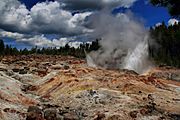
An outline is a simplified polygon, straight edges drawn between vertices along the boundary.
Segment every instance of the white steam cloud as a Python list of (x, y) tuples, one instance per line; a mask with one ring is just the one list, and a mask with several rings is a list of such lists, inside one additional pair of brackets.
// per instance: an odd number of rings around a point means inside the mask
[(137, 20), (136, 19), (131, 13), (123, 14), (122, 13), (115, 16), (110, 14), (105, 11), (97, 13), (89, 19), (94, 22), (92, 22), (92, 23), (95, 28), (93, 36), (98, 37), (96, 38), (101, 38), (100, 43), (101, 48), (97, 51), (90, 52), (87, 56), (87, 61), (89, 66), (96, 67), (102, 67), (108, 69), (128, 69), (133, 70), (140, 74), (143, 73), (148, 70), (151, 66), (151, 64), (148, 57), (148, 39), (150, 39), (148, 31), (145, 28), (142, 24), (142, 23)]

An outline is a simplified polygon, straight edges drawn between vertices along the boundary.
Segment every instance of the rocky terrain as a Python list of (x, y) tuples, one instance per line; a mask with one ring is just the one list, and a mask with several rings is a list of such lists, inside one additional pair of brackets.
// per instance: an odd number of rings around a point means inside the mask
[(163, 67), (155, 68), (147, 73), (140, 75), (133, 71), (127, 70), (106, 70), (102, 68), (92, 68), (87, 66), (86, 61), (71, 57), (30, 55), (28, 56), (7, 56), (3, 58), (0, 63), (0, 120), (180, 120), (180, 70), (169, 67)]

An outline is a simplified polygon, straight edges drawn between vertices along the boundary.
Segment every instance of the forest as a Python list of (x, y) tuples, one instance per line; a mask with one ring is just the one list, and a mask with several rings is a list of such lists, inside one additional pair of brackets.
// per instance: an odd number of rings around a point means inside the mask
[(176, 23), (175, 25), (171, 26), (166, 26), (164, 22), (161, 23), (163, 24), (154, 28), (151, 27), (150, 32), (151, 36), (153, 41), (149, 43), (149, 53), (150, 57), (154, 59), (154, 61), (158, 64), (162, 64), (171, 66), (180, 67), (180, 24)]
[(25, 55), (36, 54), (53, 55), (59, 55), (68, 56), (66, 55), (73, 56), (79, 58), (84, 58), (86, 57), (85, 53), (87, 52), (87, 53), (94, 50), (94, 51), (99, 49), (100, 45), (99, 47), (99, 41), (98, 39), (94, 41), (90, 44), (89, 43), (81, 44), (78, 48), (70, 47), (67, 43), (65, 46), (57, 48), (55, 47), (50, 47), (44, 48), (46, 47), (40, 48), (36, 47), (38, 46), (33, 47), (30, 49), (25, 48), (23, 49), (18, 50), (16, 47), (12, 47), (11, 45), (5, 45), (3, 41), (4, 40), (0, 40), (0, 54), (1, 56), (8, 55)]
[[(167, 65), (176, 67), (180, 67), (180, 24), (176, 23), (175, 25), (171, 26), (166, 26), (164, 22), (162, 22), (162, 24), (158, 26), (155, 27), (151, 27), (149, 31), (151, 36), (152, 41), (151, 39), (149, 42), (149, 57), (154, 60), (156, 64), (161, 65)], [(22, 55), (37, 54), (56, 55), (68, 55), (80, 58), (85, 58), (86, 56), (86, 51), (87, 53), (89, 52), (98, 50), (100, 48), (99, 41), (101, 39), (98, 39), (94, 41), (93, 40), (92, 44), (87, 43), (83, 44), (82, 44), (77, 48), (71, 47), (67, 44), (63, 47), (57, 48), (53, 47), (43, 48), (34, 47), (31, 49), (23, 49), (19, 50), (16, 48), (9, 45), (4, 45), (4, 44), (3, 40), (0, 40), (0, 55)]]

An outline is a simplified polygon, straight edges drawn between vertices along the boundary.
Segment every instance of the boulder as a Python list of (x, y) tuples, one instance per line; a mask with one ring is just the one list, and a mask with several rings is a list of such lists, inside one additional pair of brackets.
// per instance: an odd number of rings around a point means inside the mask
[(122, 116), (118, 115), (113, 115), (109, 117), (108, 116), (107, 120), (122, 120)]
[(66, 64), (65, 66), (64, 64), (64, 69), (66, 70), (70, 69), (70, 66)]
[(8, 76), (13, 76), (14, 74), (15, 73), (11, 70), (9, 70), (4, 73)]
[(19, 74), (27, 74), (27, 70), (23, 69), (20, 69), (19, 72)]
[(79, 120), (79, 118), (75, 112), (70, 111), (70, 112), (63, 114), (64, 120)]
[(37, 87), (29, 84), (26, 84), (22, 86), (21, 89), (21, 90), (25, 92), (29, 91), (33, 91), (37, 90)]
[(104, 113), (100, 113), (98, 112), (95, 117), (94, 120), (103, 120), (105, 118), (105, 114)]
[(42, 111), (39, 107), (35, 106), (30, 106), (28, 109), (27, 113), (27, 117), (26, 120), (44, 120)]
[(7, 68), (7, 66), (3, 64), (0, 63), (0, 71), (8, 71)]
[(152, 73), (151, 77), (152, 76), (158, 78), (170, 80), (180, 81), (180, 71), (174, 72), (164, 71), (166, 72), (161, 71), (163, 72), (158, 72)]
[(133, 118), (137, 118), (138, 111), (132, 111), (128, 114)]
[(63, 68), (63, 66), (61, 65), (56, 64), (58, 65), (52, 65), (51, 68), (55, 70), (59, 70)]
[(12, 71), (15, 72), (19, 72), (21, 70), (18, 68), (13, 68)]
[(52, 108), (48, 109), (47, 108), (44, 112), (44, 118), (47, 120), (58, 120), (57, 110)]

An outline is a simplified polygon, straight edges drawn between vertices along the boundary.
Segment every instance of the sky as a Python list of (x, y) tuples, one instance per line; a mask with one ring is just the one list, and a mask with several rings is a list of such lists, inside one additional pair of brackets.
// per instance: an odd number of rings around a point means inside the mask
[(5, 43), (19, 48), (20, 49), (27, 47), (28, 48), (36, 46), (39, 47), (57, 47), (62, 46), (68, 43), (72, 46), (77, 47), (83, 42), (92, 41), (92, 34), (95, 28), (93, 25), (93, 23), (97, 14), (103, 11), (109, 12), (115, 16), (122, 13), (129, 11), (137, 18), (142, 21), (142, 23), (147, 29), (150, 27), (160, 23), (163, 21), (168, 25), (168, 21), (173, 22), (177, 20), (171, 18), (166, 8), (153, 6), (146, 0), (84, 0), (18, 0), (0, 0), (0, 38), (4, 40)]

